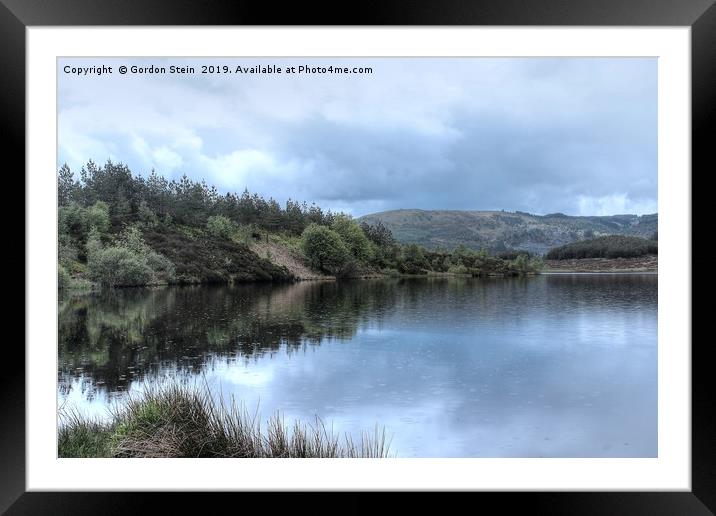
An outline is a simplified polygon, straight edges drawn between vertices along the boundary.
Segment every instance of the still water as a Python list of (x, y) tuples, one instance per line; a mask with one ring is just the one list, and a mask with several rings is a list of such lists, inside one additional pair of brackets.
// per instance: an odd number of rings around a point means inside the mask
[(109, 405), (150, 382), (172, 379), (209, 386), (213, 393), (242, 400), (252, 411), (258, 406), (264, 420), (278, 409), (288, 422), (295, 417), (310, 423), (317, 414), (335, 431), (354, 435), (382, 424), (392, 438), (390, 450), (400, 457), (653, 457), (657, 455), (657, 275), (559, 275), (504, 279), (441, 278), (370, 280), (347, 282), (306, 282), (289, 285), (250, 285), (120, 290), (105, 294), (59, 298), (58, 404), (104, 418)]

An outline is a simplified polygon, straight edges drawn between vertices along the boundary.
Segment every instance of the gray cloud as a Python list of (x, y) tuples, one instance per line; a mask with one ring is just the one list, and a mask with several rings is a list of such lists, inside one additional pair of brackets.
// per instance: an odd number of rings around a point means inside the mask
[[(315, 59), (129, 60), (61, 59), (59, 75), (59, 160), (77, 171), (87, 159), (123, 161), (139, 174), (153, 169), (169, 177), (188, 176), (215, 184), (223, 191), (248, 189), (284, 201), (290, 197), (361, 215), (378, 210), (404, 208), (445, 209), (504, 209), (544, 213), (558, 211), (575, 214), (649, 213), (657, 211), (657, 61), (651, 58), (458, 58), (365, 59)], [(250, 65), (259, 63), (285, 66), (298, 63), (373, 67), (371, 75), (238, 76), (234, 75), (71, 76), (61, 72), (64, 65), (163, 63), (198, 64), (204, 62)]]

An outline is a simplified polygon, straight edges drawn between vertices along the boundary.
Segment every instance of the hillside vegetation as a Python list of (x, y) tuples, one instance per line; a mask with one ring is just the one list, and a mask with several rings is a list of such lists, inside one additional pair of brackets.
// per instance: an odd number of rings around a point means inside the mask
[(630, 258), (658, 254), (658, 245), (657, 241), (642, 238), (617, 235), (613, 235), (575, 242), (552, 249), (546, 255), (546, 259), (553, 260), (585, 259), (592, 258)]
[(152, 172), (148, 177), (136, 176), (125, 165), (108, 162), (101, 167), (90, 161), (77, 178), (67, 166), (60, 167), (58, 178), (58, 285), (60, 289), (99, 286), (103, 288), (181, 283), (252, 281), (282, 281), (331, 277), (355, 278), (378, 274), (398, 274), (421, 275), (436, 273), (483, 275), (516, 275), (536, 272), (542, 263), (520, 252), (501, 258), (461, 246), (448, 250), (429, 250), (417, 244), (401, 244), (383, 223), (360, 223), (347, 214), (324, 211), (319, 206), (288, 200), (283, 207), (276, 200), (247, 192), (220, 194), (215, 187), (183, 177), (179, 181), (169, 180)]
[(424, 210), (411, 209), (388, 211), (364, 216), (358, 220), (371, 224), (382, 223), (393, 235), (398, 242), (405, 244), (414, 243), (429, 249), (453, 249), (460, 245), (476, 250), (485, 249), (495, 254), (508, 250), (522, 250), (541, 255), (554, 247), (581, 240), (607, 235), (625, 235), (649, 238), (657, 232), (658, 215), (570, 216), (559, 213), (544, 215), (535, 215), (523, 212)]

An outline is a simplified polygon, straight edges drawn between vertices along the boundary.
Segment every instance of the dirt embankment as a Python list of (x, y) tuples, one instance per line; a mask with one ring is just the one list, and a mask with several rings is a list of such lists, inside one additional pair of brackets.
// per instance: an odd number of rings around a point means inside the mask
[(328, 280), (335, 279), (335, 277), (310, 269), (296, 253), (286, 246), (276, 242), (263, 240), (261, 241), (253, 241), (250, 245), (250, 249), (260, 257), (268, 260), (275, 265), (286, 267), (298, 280)]
[(545, 265), (543, 272), (658, 272), (658, 255), (646, 255), (646, 256), (631, 258), (591, 258), (577, 259), (555, 260), (545, 260)]

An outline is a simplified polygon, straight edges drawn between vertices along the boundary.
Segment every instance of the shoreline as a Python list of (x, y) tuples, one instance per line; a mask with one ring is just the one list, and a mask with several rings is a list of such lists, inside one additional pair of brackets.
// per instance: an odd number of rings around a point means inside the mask
[[(594, 274), (633, 274), (658, 275), (658, 268), (609, 268), (597, 269), (565, 267), (561, 268), (546, 268), (540, 271), (519, 274), (515, 275), (492, 273), (477, 275), (458, 273), (437, 273), (433, 272), (425, 274), (370, 274), (353, 277), (340, 278), (333, 276), (296, 277), (291, 281), (273, 281), (257, 280), (253, 281), (201, 282), (158, 283), (145, 285), (123, 286), (114, 287), (108, 290), (121, 290), (139, 288), (147, 289), (173, 287), (226, 286), (248, 284), (272, 284), (277, 285), (310, 282), (372, 280), (395, 279), (466, 278), (486, 279), (491, 278), (533, 277), (541, 275)], [(88, 294), (108, 291), (95, 284), (87, 287), (58, 289), (58, 293)]]
[[(170, 287), (183, 286), (233, 285), (242, 284), (278, 284), (329, 281), (343, 281), (422, 278), (494, 278), (531, 277), (543, 274), (549, 275), (570, 274), (649, 274), (658, 275), (658, 257), (654, 255), (649, 255), (644, 257), (628, 258), (592, 258), (561, 260), (545, 260), (543, 270), (513, 274), (509, 273), (485, 273), (480, 275), (467, 273), (431, 272), (424, 274), (382, 273), (378, 272), (362, 274), (352, 277), (339, 278), (333, 275), (321, 274), (305, 275), (294, 275), (291, 280), (237, 280), (221, 281), (157, 283), (144, 285), (113, 287), (113, 289)], [(85, 283), (83, 279), (82, 287), (58, 289), (59, 293), (90, 293), (99, 292), (103, 290), (99, 285)]]
[(545, 260), (544, 263), (543, 273), (557, 274), (562, 273), (619, 273), (623, 274), (632, 273), (639, 273), (658, 274), (658, 255), (646, 255), (644, 256), (629, 258), (591, 258), (556, 260)]

